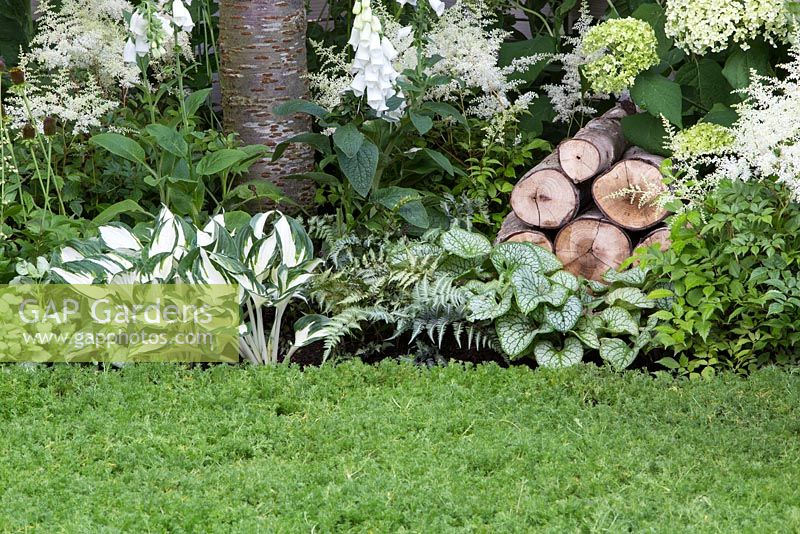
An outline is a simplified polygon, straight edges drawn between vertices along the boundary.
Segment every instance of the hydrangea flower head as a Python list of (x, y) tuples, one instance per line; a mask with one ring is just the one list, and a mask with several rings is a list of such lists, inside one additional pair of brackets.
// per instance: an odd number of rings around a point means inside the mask
[(584, 73), (594, 90), (601, 93), (620, 93), (632, 85), (636, 76), (643, 71), (658, 63), (657, 42), (654, 30), (647, 22), (629, 17), (622, 19), (612, 19), (593, 27), (588, 30), (581, 43), (582, 52), (590, 60), (584, 67)]
[(670, 142), (669, 147), (676, 159), (684, 160), (692, 157), (724, 153), (733, 144), (734, 138), (729, 128), (713, 123), (701, 122), (677, 133)]

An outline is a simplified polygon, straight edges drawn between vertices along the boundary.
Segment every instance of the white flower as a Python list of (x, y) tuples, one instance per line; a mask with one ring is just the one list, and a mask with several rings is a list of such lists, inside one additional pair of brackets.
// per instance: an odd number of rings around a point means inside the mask
[[(194, 27), (194, 23), (190, 13), (181, 0), (174, 0), (172, 8), (173, 8), (172, 19), (173, 23), (183, 31), (186, 32), (191, 32)], [(188, 2), (191, 6), (191, 1)]]
[(357, 0), (353, 11), (356, 15), (350, 39), (348, 43), (355, 51), (355, 57), (350, 71), (354, 76), (350, 86), (354, 94), (359, 97), (366, 95), (368, 104), (380, 117), (397, 118), (398, 109), (390, 110), (388, 100), (394, 97), (403, 98), (402, 92), (395, 90), (395, 83), (399, 75), (392, 63), (398, 54), (391, 42), (382, 33), (382, 26), (378, 17), (373, 15), (369, 0)]
[[(445, 10), (445, 3), (441, 0), (428, 0), (429, 4), (436, 14), (441, 17)], [(417, 6), (417, 0), (397, 0), (401, 6), (408, 4), (412, 6)]]

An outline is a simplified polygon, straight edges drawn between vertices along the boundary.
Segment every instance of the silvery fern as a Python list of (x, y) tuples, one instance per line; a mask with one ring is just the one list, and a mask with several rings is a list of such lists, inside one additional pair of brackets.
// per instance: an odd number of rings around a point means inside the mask
[[(99, 227), (99, 238), (74, 243), (58, 252), (50, 272), (50, 282), (76, 284), (108, 283), (112, 284), (184, 283), (195, 284), (239, 284), (239, 301), (245, 312), (245, 320), (240, 329), (240, 351), (245, 358), (255, 364), (276, 364), (279, 359), (279, 338), (283, 316), (290, 302), (295, 298), (303, 299), (305, 289), (320, 261), (314, 258), (312, 242), (301, 225), (295, 220), (277, 211), (271, 211), (253, 216), (247, 223), (232, 229), (227, 228), (223, 215), (216, 216), (202, 229), (188, 223), (163, 207), (153, 227), (137, 233), (119, 222)], [(318, 338), (326, 323), (312, 318), (300, 323), (293, 347), (283, 360), (288, 362), (292, 352)], [(264, 311), (269, 308), (275, 309), (271, 327), (265, 324)]]

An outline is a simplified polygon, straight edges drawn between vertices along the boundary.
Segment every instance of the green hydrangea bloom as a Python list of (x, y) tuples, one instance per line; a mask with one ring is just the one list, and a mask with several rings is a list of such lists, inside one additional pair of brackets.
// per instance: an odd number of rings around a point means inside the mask
[[(658, 63), (657, 40), (654, 30), (647, 22), (628, 17), (623, 19), (614, 19), (606, 21), (588, 30), (581, 43), (582, 53), (591, 60), (584, 67), (584, 73), (593, 90), (602, 93), (613, 93), (618, 94), (632, 85), (636, 76), (641, 72)], [(591, 59), (595, 56), (600, 56), (596, 59)]]
[(721, 153), (733, 143), (734, 139), (730, 129), (717, 124), (701, 122), (687, 129), (678, 132), (672, 139), (669, 146), (675, 158), (684, 160), (696, 156), (716, 154)]

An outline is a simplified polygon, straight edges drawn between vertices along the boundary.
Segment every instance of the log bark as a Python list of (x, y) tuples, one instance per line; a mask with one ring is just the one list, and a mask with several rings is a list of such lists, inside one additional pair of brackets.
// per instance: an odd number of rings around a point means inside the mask
[(625, 152), (622, 159), (607, 172), (596, 179), (592, 186), (592, 194), (596, 205), (609, 220), (626, 229), (634, 231), (642, 230), (655, 226), (667, 217), (668, 213), (663, 207), (655, 206), (647, 195), (658, 195), (666, 190), (660, 169), (663, 158), (648, 153), (637, 147), (632, 147)]
[(613, 163), (620, 159), (626, 147), (626, 143), (622, 130), (621, 119), (629, 114), (627, 110), (623, 105), (618, 105), (601, 116), (590, 121), (571, 138), (562, 142), (559, 148), (560, 162), (562, 169), (571, 179), (577, 183), (585, 181), (610, 168)]
[(660, 249), (662, 252), (667, 250), (671, 246), (670, 231), (668, 227), (660, 227), (653, 230), (644, 236), (638, 244), (636, 248), (643, 247), (648, 247), (656, 244), (660, 244)]
[[(274, 108), (285, 101), (307, 97), (306, 11), (303, 0), (222, 0), (220, 4), (219, 23), (221, 60), (220, 75), (225, 131), (238, 133), (244, 143), (263, 144), (271, 148), (288, 138), (311, 129), (311, 121), (308, 116), (278, 117), (274, 114)], [(308, 172), (313, 169), (314, 159), (313, 149), (304, 145), (296, 144), (290, 147), (282, 158), (273, 164), (268, 156), (260, 160), (250, 168), (248, 180), (264, 179), (273, 183), (301, 205), (313, 206), (314, 186), (312, 181), (286, 180), (285, 175)]]
[(590, 201), (591, 194), (587, 186), (576, 186), (560, 167), (558, 153), (554, 152), (523, 176), (513, 189), (511, 196), (511, 207), (518, 217), (526, 224), (540, 228), (553, 229), (559, 228), (574, 218), (582, 207)]
[(593, 210), (580, 216), (559, 231), (555, 240), (555, 251), (567, 271), (586, 278), (601, 281), (604, 273), (610, 268), (618, 268), (621, 263), (631, 255), (631, 241), (625, 231), (611, 223), (597, 210)]
[(528, 242), (542, 247), (551, 252), (554, 250), (553, 245), (549, 237), (544, 233), (528, 225), (514, 214), (513, 210), (505, 219), (497, 236), (495, 243), (510, 242)]

